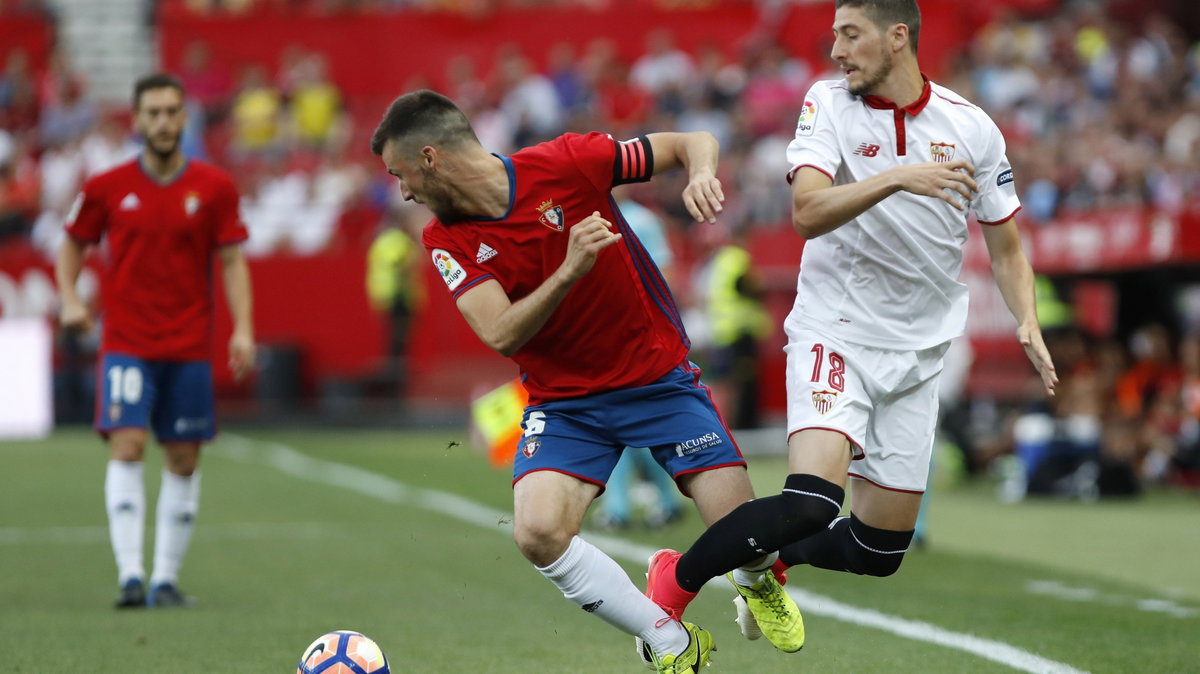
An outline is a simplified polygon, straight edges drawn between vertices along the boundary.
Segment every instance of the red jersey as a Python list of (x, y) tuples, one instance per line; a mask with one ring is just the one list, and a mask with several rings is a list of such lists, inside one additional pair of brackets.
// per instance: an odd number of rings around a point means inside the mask
[(249, 234), (239, 218), (237, 192), (228, 174), (209, 164), (191, 159), (176, 178), (165, 184), (157, 182), (135, 160), (89, 179), (65, 228), (69, 235), (81, 241), (97, 243), (105, 236), (107, 243), (107, 258), (101, 280), (104, 317), (101, 349), (106, 352), (119, 352), (151, 360), (205, 360), (211, 358), (213, 249), (245, 240)]
[(495, 278), (514, 303), (538, 288), (565, 261), (570, 228), (596, 211), (620, 229), (622, 241), (601, 251), (593, 268), (575, 284), (541, 329), (513, 355), (532, 403), (647, 385), (685, 360), (689, 344), (670, 291), (652, 260), (619, 212), (609, 192), (617, 184), (648, 181), (654, 168), (650, 142), (644, 137), (621, 143), (602, 133), (570, 134), (501, 158), (507, 167), (510, 187), (509, 211), (501, 218), (473, 220), (447, 225), (435, 219), (424, 229), (423, 242), (447, 286), (456, 298), (482, 281)]

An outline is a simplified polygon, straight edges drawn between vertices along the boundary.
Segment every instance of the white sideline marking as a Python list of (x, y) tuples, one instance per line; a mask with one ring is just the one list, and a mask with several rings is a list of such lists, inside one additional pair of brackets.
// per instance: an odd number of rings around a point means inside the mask
[[(251, 540), (273, 538), (314, 538), (338, 530), (332, 524), (310, 523), (244, 523), (203, 525), (197, 528), (195, 537), (200, 540)], [(0, 527), (0, 546), (36, 544), (69, 545), (89, 545), (109, 542), (109, 529), (107, 526)]]
[(1076, 602), (1094, 602), (1112, 605), (1129, 606), (1145, 612), (1162, 613), (1182, 619), (1200, 616), (1200, 610), (1187, 607), (1169, 599), (1149, 598), (1138, 598), (1113, 594), (1104, 594), (1093, 588), (1078, 588), (1069, 586), (1057, 581), (1031, 580), (1026, 585), (1026, 590), (1031, 593)]
[[(262, 464), (298, 478), (338, 486), (392, 503), (402, 503), (446, 515), (486, 528), (511, 529), (511, 513), (481, 505), (459, 496), (436, 490), (412, 487), (390, 478), (364, 469), (311, 457), (280, 443), (256, 441), (226, 432), (222, 441), (212, 446), (209, 452), (237, 460)], [(789, 592), (807, 612), (966, 652), (1017, 670), (1038, 674), (1087, 674), (1082, 670), (1042, 657), (1005, 643), (945, 629), (920, 621), (906, 619), (842, 603), (831, 598), (790, 587)], [(614, 537), (588, 532), (588, 540), (612, 556), (633, 563), (643, 563), (655, 550)], [(723, 579), (714, 579), (711, 583), (725, 585)]]

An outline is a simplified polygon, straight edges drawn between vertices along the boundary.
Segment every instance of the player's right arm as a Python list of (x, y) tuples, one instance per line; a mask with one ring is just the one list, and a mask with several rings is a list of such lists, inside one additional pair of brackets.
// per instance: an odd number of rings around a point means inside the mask
[(470, 288), (457, 297), (457, 306), (472, 329), (486, 345), (507, 357), (511, 357), (538, 332), (561, 303), (573, 285), (591, 270), (600, 251), (620, 241), (622, 235), (612, 232), (612, 224), (595, 213), (571, 228), (567, 254), (557, 270), (529, 295), (515, 302), (511, 302), (501, 285), (494, 278), (484, 281)]
[(88, 244), (69, 235), (64, 240), (58, 251), (55, 266), (55, 275), (59, 290), (60, 300), (60, 325), (65, 329), (90, 331), (92, 323), (90, 314), (85, 304), (79, 296), (75, 285), (82, 270), (85, 250)]
[(806, 239), (815, 238), (838, 228), (893, 194), (900, 191), (942, 199), (959, 210), (965, 210), (975, 194), (974, 167), (964, 159), (946, 163), (929, 162), (915, 165), (898, 166), (857, 182), (834, 186), (830, 176), (812, 166), (802, 166), (796, 172), (792, 182), (793, 203), (792, 208), (793, 227)]
[(88, 180), (66, 219), (65, 227), (66, 235), (56, 257), (55, 274), (60, 296), (60, 323), (63, 328), (87, 331), (92, 328), (92, 320), (87, 307), (78, 294), (76, 284), (83, 267), (84, 255), (88, 245), (99, 241), (106, 227), (107, 216), (96, 180)]
[(896, 166), (860, 181), (834, 186), (834, 177), (843, 166), (842, 145), (839, 141), (838, 112), (829, 82), (817, 82), (810, 89), (805, 98), (797, 124), (796, 133), (787, 150), (787, 157), (792, 169), (788, 176), (792, 186), (792, 219), (795, 230), (806, 239), (818, 237), (840, 227), (898, 191), (943, 199), (959, 210), (965, 210), (977, 190), (973, 177), (975, 167), (963, 160), (946, 163), (929, 162), (920, 164)]

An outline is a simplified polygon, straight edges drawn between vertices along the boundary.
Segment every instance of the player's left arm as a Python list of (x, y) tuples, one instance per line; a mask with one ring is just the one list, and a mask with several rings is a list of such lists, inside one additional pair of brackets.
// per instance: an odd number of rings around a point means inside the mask
[(688, 211), (697, 222), (715, 223), (716, 217), (723, 209), (724, 196), (721, 184), (716, 176), (718, 164), (719, 144), (715, 137), (707, 132), (661, 132), (646, 135), (652, 150), (654, 174), (684, 167), (688, 171), (689, 181), (683, 192), (683, 201)]
[(249, 270), (241, 246), (235, 243), (219, 247), (219, 258), (221, 263), (226, 297), (233, 321), (233, 330), (229, 345), (229, 367), (236, 380), (240, 380), (253, 367), (255, 360), (255, 350), (252, 310), (252, 294)]
[(1010, 218), (1001, 223), (982, 227), (996, 283), (1010, 311), (1018, 322), (1017, 337), (1042, 379), (1047, 395), (1053, 397), (1058, 379), (1053, 362), (1044, 342), (1037, 316), (1033, 271), (1022, 249), (1019, 233), (1014, 219)]

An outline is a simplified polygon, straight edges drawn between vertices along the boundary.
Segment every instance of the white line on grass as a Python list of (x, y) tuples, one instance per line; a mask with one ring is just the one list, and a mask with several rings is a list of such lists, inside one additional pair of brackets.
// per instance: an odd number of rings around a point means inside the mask
[[(205, 525), (197, 528), (196, 537), (201, 540), (251, 540), (275, 538), (313, 538), (326, 535), (337, 530), (333, 525), (313, 522), (307, 523), (262, 523), (220, 523)], [(34, 544), (67, 545), (91, 545), (109, 542), (109, 529), (105, 526), (54, 526), (50, 527), (0, 527), (0, 546), (10, 546)]]
[[(226, 432), (223, 441), (213, 446), (209, 452), (242, 461), (262, 464), (299, 478), (341, 487), (391, 503), (402, 503), (449, 516), (485, 528), (511, 529), (511, 513), (491, 508), (447, 492), (413, 487), (365, 469), (311, 457), (280, 443), (256, 441)], [(846, 604), (828, 597), (790, 587), (789, 592), (807, 612), (966, 652), (1021, 671), (1039, 674), (1086, 674), (1082, 670), (1037, 655), (1005, 643), (949, 630), (921, 621), (906, 619)], [(611, 536), (588, 533), (588, 540), (612, 556), (633, 563), (644, 562), (655, 550)]]
[(1026, 585), (1027, 592), (1074, 602), (1091, 602), (1119, 606), (1132, 606), (1138, 610), (1155, 613), (1163, 613), (1179, 619), (1185, 619), (1200, 616), (1200, 610), (1188, 607), (1169, 599), (1149, 598), (1139, 598), (1122, 595), (1102, 593), (1094, 588), (1072, 587), (1058, 581), (1046, 580), (1030, 580)]

